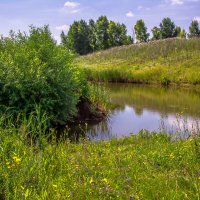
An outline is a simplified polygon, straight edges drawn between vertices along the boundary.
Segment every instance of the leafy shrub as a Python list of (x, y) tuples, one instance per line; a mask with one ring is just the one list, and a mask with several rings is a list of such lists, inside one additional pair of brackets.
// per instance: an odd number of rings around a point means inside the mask
[(56, 43), (52, 37), (50, 32), (48, 26), (38, 28), (31, 26), (28, 35), (20, 33), (16, 34), (11, 32), (9, 38), (1, 38), (0, 41), (0, 111), (10, 113), (16, 115), (20, 112), (24, 112), (28, 114), (35, 110), (35, 106), (40, 106), (42, 113), (47, 113), (48, 116), (52, 118), (52, 122), (56, 124), (60, 124), (69, 120), (76, 114), (76, 106), (79, 99), (83, 92), (84, 82), (80, 72), (72, 64), (72, 55), (64, 47), (56, 45)]

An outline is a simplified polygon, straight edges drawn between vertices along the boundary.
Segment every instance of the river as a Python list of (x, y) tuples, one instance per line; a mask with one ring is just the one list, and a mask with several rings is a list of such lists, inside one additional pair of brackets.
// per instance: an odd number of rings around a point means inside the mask
[[(189, 132), (195, 134), (199, 130), (200, 118), (200, 93), (186, 89), (164, 88), (156, 86), (149, 86), (129, 84), (107, 84), (106, 86), (109, 90), (111, 101), (113, 107), (107, 119), (97, 124), (81, 125), (81, 131), (78, 128), (74, 133), (75, 138), (80, 136), (80, 132), (84, 133), (90, 140), (100, 140), (109, 139), (115, 137), (120, 138), (118, 137), (128, 136), (131, 134), (138, 134), (143, 129), (153, 132), (153, 131), (158, 132), (164, 131), (170, 134), (175, 135), (178, 137), (188, 137)], [(76, 136), (77, 132), (79, 136)]]

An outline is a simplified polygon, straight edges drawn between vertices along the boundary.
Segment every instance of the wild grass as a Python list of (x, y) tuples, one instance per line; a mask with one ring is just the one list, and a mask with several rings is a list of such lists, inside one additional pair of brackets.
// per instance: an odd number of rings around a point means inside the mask
[(87, 75), (88, 79), (95, 81), (129, 82), (144, 83), (160, 83), (164, 85), (169, 85), (170, 83), (183, 84), (191, 84), (196, 85), (200, 83), (200, 38), (186, 39), (181, 39), (177, 38), (175, 39), (168, 39), (146, 43), (129, 45), (129, 46), (118, 47), (88, 55), (86, 56), (77, 57), (76, 60), (77, 65), (84, 69), (84, 70)]
[[(164, 134), (150, 133), (146, 131), (142, 131), (137, 135), (132, 135), (128, 138), (114, 139), (108, 141), (92, 142), (85, 140), (80, 141), (80, 143), (72, 143), (68, 140), (61, 140), (57, 141), (53, 130), (51, 130), (51, 137), (48, 138), (41, 134), (35, 140), (34, 135), (38, 135), (38, 131), (41, 127), (45, 127), (45, 120), (41, 120), (37, 128), (37, 125), (30, 127), (30, 119), (24, 120), (19, 127), (14, 126), (8, 117), (2, 116), (0, 122), (0, 199), (40, 199), (44, 200), (67, 199), (168, 199), (200, 199), (200, 171), (199, 167), (200, 159), (200, 136), (192, 137), (188, 140), (180, 140), (174, 141)], [(46, 119), (44, 115), (39, 119)]]

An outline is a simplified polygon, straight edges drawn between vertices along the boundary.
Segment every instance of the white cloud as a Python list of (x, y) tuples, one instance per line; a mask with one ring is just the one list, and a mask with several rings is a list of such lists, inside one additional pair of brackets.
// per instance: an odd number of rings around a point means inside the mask
[(64, 4), (64, 7), (75, 8), (81, 5), (79, 4), (81, 3), (76, 2), (72, 2), (68, 1)]
[(194, 16), (194, 20), (198, 21), (200, 24), (200, 16), (196, 16), (195, 18)]
[(184, 5), (182, 4), (189, 2), (187, 3), (192, 3), (199, 2), (199, 0), (165, 0), (166, 2), (170, 2), (171, 5)]
[(145, 7), (141, 5), (140, 5), (136, 8), (139, 10), (144, 10), (148, 11), (152, 9), (149, 7)]
[(184, 2), (184, 0), (170, 0), (171, 5), (182, 5)]
[(68, 31), (70, 27), (69, 25), (61, 25), (63, 26), (59, 26), (55, 27), (56, 30), (68, 32)]
[(64, 14), (75, 14), (81, 12), (81, 9), (70, 9), (62, 8), (57, 11)]
[(137, 7), (138, 10), (140, 10), (144, 7), (140, 5), (140, 6)]
[(133, 12), (132, 11), (128, 11), (130, 12), (126, 13), (126, 16), (129, 17), (134, 17), (135, 16)]
[(74, 14), (80, 12), (80, 10), (74, 10), (70, 11), (70, 13)]

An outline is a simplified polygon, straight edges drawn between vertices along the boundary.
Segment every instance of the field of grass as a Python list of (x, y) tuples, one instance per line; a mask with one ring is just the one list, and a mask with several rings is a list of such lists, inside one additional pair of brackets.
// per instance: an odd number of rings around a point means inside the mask
[[(58, 132), (52, 128), (54, 124), (62, 124), (78, 115), (77, 105), (83, 99), (91, 103), (93, 111), (97, 106), (106, 109), (108, 104), (107, 93), (101, 86), (91, 85), (87, 82), (80, 70), (75, 67), (72, 61), (72, 56), (64, 47), (56, 45), (47, 26), (40, 28), (31, 27), (29, 36), (18, 34), (10, 38), (1, 38), (0, 43), (0, 80), (0, 191), (0, 200), (13, 200), (24, 199), (37, 200), (74, 199), (78, 200), (97, 199), (200, 199), (200, 135), (193, 135), (187, 140), (173, 140), (163, 133), (151, 133), (143, 131), (137, 135), (132, 135), (128, 138), (114, 139), (107, 141), (99, 141), (93, 142), (83, 139), (78, 143), (74, 143), (68, 140), (68, 132), (64, 138), (58, 138)], [(119, 47), (82, 57), (76, 58), (76, 64), (82, 67), (90, 80), (101, 81), (119, 81), (149, 83), (153, 82), (165, 84), (173, 83), (200, 84), (200, 39), (187, 40), (179, 39), (173, 39), (123, 47)], [(146, 98), (151, 98), (151, 93), (147, 93)]]
[(79, 57), (76, 58), (76, 64), (82, 68), (83, 68), (89, 80), (96, 81), (128, 82), (143, 83), (157, 83), (167, 85), (171, 83), (180, 84), (190, 84), (195, 85), (200, 84), (200, 38), (188, 39), (183, 39), (177, 38), (175, 39), (169, 39), (140, 44), (135, 44), (127, 46), (118, 47), (88, 55)]
[[(31, 199), (45, 200), (66, 199), (78, 199), (82, 200), (91, 199), (189, 199), (200, 199), (200, 137), (192, 137), (188, 140), (173, 141), (164, 134), (151, 134), (145, 131), (141, 131), (140, 135), (132, 135), (128, 138), (114, 139), (109, 141), (91, 142), (83, 139), (79, 144), (72, 143), (68, 140), (57, 140), (53, 136), (53, 129), (51, 135), (51, 139), (44, 136), (43, 131), (40, 127), (45, 127), (45, 119), (39, 123), (34, 124), (32, 119), (24, 121), (20, 127), (17, 128), (2, 116), (0, 123), (0, 199)], [(33, 139), (34, 133), (41, 133), (37, 136), (37, 140)]]

